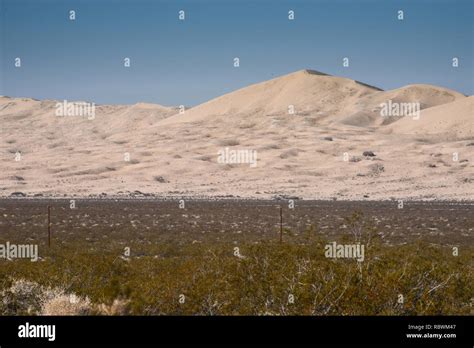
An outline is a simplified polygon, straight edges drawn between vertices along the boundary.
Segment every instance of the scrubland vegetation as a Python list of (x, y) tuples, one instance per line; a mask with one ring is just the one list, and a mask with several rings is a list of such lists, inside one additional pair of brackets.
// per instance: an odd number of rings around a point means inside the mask
[(102, 240), (103, 248), (91, 248), (87, 241), (76, 239), (44, 249), (41, 261), (32, 262), (28, 260), (0, 261), (0, 315), (44, 314), (87, 315), (354, 315), (472, 315), (473, 301), (473, 246), (460, 246), (458, 255), (454, 257), (452, 246), (435, 244), (423, 241), (394, 245), (386, 244), (377, 233), (376, 227), (370, 225), (362, 215), (355, 214), (345, 219), (351, 232), (337, 238), (341, 242), (360, 242), (366, 245), (364, 261), (325, 258), (324, 247), (330, 240), (312, 226), (296, 238), (290, 229), (285, 229), (283, 244), (276, 239), (247, 242), (197, 241), (186, 243), (172, 242), (154, 243), (130, 239), (130, 256), (125, 256), (123, 245), (108, 239)]

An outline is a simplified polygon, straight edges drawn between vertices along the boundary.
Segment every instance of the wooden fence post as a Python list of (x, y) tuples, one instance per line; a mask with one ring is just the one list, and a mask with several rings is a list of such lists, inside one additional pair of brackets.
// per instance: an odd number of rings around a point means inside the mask
[(282, 207), (280, 204), (280, 243), (282, 243), (283, 231), (283, 220), (282, 211)]
[(48, 205), (48, 247), (52, 246), (51, 245), (51, 207), (52, 206)]

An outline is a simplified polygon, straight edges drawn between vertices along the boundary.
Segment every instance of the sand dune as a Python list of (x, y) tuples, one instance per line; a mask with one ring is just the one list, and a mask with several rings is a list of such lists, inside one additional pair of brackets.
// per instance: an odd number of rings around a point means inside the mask
[(183, 115), (176, 115), (166, 120), (161, 124), (168, 124), (176, 122), (194, 122), (218, 117), (235, 118), (248, 115), (254, 116), (264, 116), (287, 115), (291, 114), (289, 108), (293, 107), (294, 115), (311, 115), (317, 117), (320, 122), (325, 118), (351, 112), (354, 104), (362, 97), (381, 90), (350, 79), (327, 75), (313, 70), (302, 70), (287, 75), (246, 87), (214, 99), (190, 109)]
[(404, 118), (389, 126), (392, 131), (396, 133), (410, 134), (414, 134), (422, 136), (426, 136), (437, 135), (439, 141), (451, 139), (474, 139), (474, 96), (469, 96), (450, 103), (437, 106), (422, 111), (419, 120), (414, 120), (410, 118)]
[[(385, 91), (348, 79), (305, 70), (241, 89), (217, 98), (179, 114), (176, 108), (144, 103), (132, 105), (97, 105), (95, 117), (60, 117), (55, 114), (57, 101), (0, 97), (0, 196), (8, 196), (15, 192), (56, 196), (65, 194), (79, 196), (106, 194), (119, 195), (137, 191), (169, 196), (235, 196), (259, 198), (286, 196), (321, 199), (472, 199), (474, 195), (474, 160), (472, 122), (473, 98), (437, 86), (413, 85), (390, 91)], [(406, 117), (382, 118), (377, 108), (388, 99), (397, 102), (419, 102), (422, 109), (418, 122)], [(222, 161), (221, 153), (240, 153), (240, 162)], [(294, 114), (287, 112), (290, 105), (294, 106)], [(453, 153), (458, 153), (458, 161), (453, 161)], [(15, 160), (19, 152), (22, 159)]]
[(354, 80), (328, 75), (312, 70), (303, 70), (240, 89), (199, 105), (186, 111), (184, 115), (179, 114), (167, 119), (160, 124), (168, 124), (184, 122), (200, 122), (217, 118), (221, 122), (241, 122), (244, 118), (249, 117), (256, 121), (263, 121), (273, 116), (291, 115), (290, 108), (294, 112), (293, 116), (310, 116), (313, 122), (320, 124), (339, 123), (361, 127), (385, 125), (397, 121), (397, 117), (385, 118), (380, 117), (381, 104), (390, 101), (400, 103), (419, 102), (421, 110), (465, 98), (463, 94), (441, 87), (429, 85), (410, 85), (390, 91), (383, 91), (379, 89)]
[(389, 124), (397, 121), (401, 118), (393, 117), (382, 118), (380, 112), (382, 108), (381, 105), (390, 101), (397, 103), (419, 103), (421, 110), (466, 98), (463, 94), (452, 90), (441, 87), (429, 85), (422, 85), (418, 84), (405, 86), (394, 90), (386, 91), (381, 91), (377, 93), (373, 93), (362, 98), (354, 105), (354, 109), (352, 114), (341, 119), (341, 123), (358, 126), (377, 126)]

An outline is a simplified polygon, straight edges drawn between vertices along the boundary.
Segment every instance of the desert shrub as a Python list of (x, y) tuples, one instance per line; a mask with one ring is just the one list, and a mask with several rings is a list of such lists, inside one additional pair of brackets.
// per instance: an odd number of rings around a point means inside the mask
[(21, 279), (12, 282), (10, 286), (2, 290), (0, 294), (1, 299), (0, 306), (1, 315), (30, 315), (37, 314), (41, 308), (44, 289), (38, 284), (34, 282)]
[(38, 314), (45, 315), (83, 315), (92, 313), (89, 299), (79, 297), (73, 294), (66, 294), (63, 289), (57, 288), (47, 288), (35, 282), (22, 279), (18, 279), (13, 281), (10, 287), (4, 289), (1, 293), (2, 301), (0, 307), (1, 315), (34, 315)]
[[(366, 247), (364, 261), (325, 258), (324, 247), (328, 242), (313, 225), (298, 238), (290, 233), (285, 233), (284, 242), (279, 244), (278, 239), (235, 243), (212, 241), (197, 243), (183, 242), (176, 238), (165, 243), (129, 242), (135, 256), (123, 257), (122, 245), (112, 245), (102, 250), (88, 248), (78, 239), (65, 245), (51, 248), (42, 262), (16, 261), (4, 262), (0, 270), (0, 315), (38, 314), (107, 315), (140, 314), (149, 315), (440, 315), (469, 315), (472, 307), (473, 262), (470, 256), (474, 250), (472, 246), (464, 246), (458, 257), (453, 255), (451, 246), (430, 244), (420, 241), (402, 245), (391, 245), (383, 243), (370, 219), (357, 212), (343, 220), (348, 232), (338, 241), (363, 243)], [(235, 247), (240, 250), (236, 256)]]
[(68, 294), (60, 293), (55, 296), (50, 298), (43, 302), (40, 314), (43, 315), (82, 315), (95, 314), (90, 301), (87, 297), (85, 298), (79, 297), (73, 294)]

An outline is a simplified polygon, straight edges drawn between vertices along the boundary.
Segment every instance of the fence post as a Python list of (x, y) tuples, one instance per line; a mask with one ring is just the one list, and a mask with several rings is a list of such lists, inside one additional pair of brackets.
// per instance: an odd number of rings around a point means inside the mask
[(48, 247), (52, 246), (51, 245), (51, 207), (52, 206), (48, 205)]
[(280, 204), (280, 239), (280, 243), (282, 243), (283, 229), (283, 220), (282, 211), (282, 207)]

